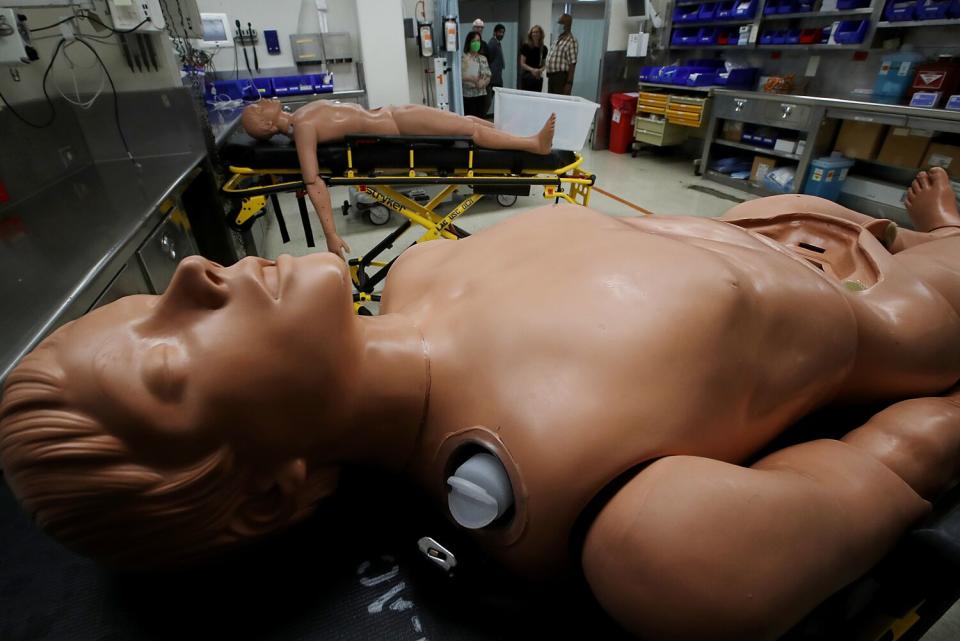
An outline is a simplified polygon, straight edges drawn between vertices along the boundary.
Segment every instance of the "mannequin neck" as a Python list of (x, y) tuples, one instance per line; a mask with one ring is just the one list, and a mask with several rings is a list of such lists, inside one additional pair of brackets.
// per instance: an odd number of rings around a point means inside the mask
[(425, 417), (429, 386), (429, 364), (422, 335), (414, 324), (398, 313), (389, 315), (357, 318), (361, 340), (358, 361), (347, 368), (352, 379), (348, 419), (337, 447), (343, 462), (373, 465), (396, 471), (402, 470), (411, 458)]

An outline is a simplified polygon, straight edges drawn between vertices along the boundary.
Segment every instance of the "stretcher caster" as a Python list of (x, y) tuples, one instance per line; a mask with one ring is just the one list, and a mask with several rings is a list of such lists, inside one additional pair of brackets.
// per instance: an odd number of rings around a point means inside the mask
[(505, 207), (511, 207), (517, 202), (518, 198), (516, 195), (510, 195), (502, 194), (497, 196), (497, 201), (500, 206)]
[(385, 225), (390, 219), (390, 210), (382, 205), (378, 205), (367, 210), (366, 215), (369, 222), (377, 226)]

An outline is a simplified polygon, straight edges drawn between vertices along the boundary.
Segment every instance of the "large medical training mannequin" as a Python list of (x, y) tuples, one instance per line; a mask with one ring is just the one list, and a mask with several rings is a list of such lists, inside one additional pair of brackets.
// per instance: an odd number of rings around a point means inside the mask
[(527, 137), (516, 136), (494, 128), (493, 123), (471, 116), (464, 117), (448, 111), (419, 105), (389, 106), (372, 110), (365, 109), (355, 104), (321, 100), (311, 102), (292, 113), (286, 112), (278, 100), (262, 100), (245, 107), (242, 116), (242, 126), (251, 137), (266, 140), (278, 134), (289, 136), (294, 140), (307, 193), (321, 222), (328, 250), (345, 258), (350, 249), (336, 232), (329, 194), (323, 181), (318, 174), (317, 145), (342, 140), (349, 134), (469, 136), (477, 146), (494, 149), (523, 151), (538, 154), (547, 154), (551, 150), (556, 118), (552, 115), (538, 134)]
[[(42, 343), (8, 378), (0, 418), (0, 459), (12, 490), (40, 526), (71, 548), (116, 566), (164, 566), (193, 560), (283, 529), (307, 515), (318, 500), (334, 491), (338, 469), (353, 464), (379, 465), (412, 476), (459, 524), (472, 517), (454, 512), (455, 498), (473, 489), (458, 470), (485, 454), (509, 481), (499, 518), (468, 526), (488, 553), (519, 574), (542, 579), (580, 567), (601, 605), (629, 630), (648, 639), (774, 639), (822, 600), (875, 565), (957, 476), (960, 465), (960, 402), (951, 389), (960, 377), (960, 219), (944, 171), (919, 175), (907, 203), (918, 232), (900, 232), (829, 202), (806, 196), (781, 196), (739, 204), (722, 220), (680, 217), (612, 218), (575, 206), (544, 207), (517, 216), (463, 240), (426, 242), (403, 253), (387, 277), (380, 317), (354, 316), (348, 267), (329, 252), (272, 261), (250, 258), (228, 269), (199, 258), (184, 259), (165, 295), (126, 297), (63, 327)], [(838, 440), (813, 440), (755, 459), (756, 453), (800, 418), (823, 405), (854, 401), (888, 402), (889, 407)], [(570, 535), (583, 515), (592, 515), (584, 541)]]

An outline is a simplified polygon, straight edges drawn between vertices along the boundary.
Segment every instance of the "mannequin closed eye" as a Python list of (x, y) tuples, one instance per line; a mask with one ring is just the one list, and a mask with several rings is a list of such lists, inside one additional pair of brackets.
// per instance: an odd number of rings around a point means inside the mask
[(168, 402), (175, 402), (182, 398), (185, 387), (187, 370), (183, 352), (178, 346), (167, 344), (159, 344), (150, 348), (144, 353), (141, 368), (141, 377), (148, 390), (161, 401)]

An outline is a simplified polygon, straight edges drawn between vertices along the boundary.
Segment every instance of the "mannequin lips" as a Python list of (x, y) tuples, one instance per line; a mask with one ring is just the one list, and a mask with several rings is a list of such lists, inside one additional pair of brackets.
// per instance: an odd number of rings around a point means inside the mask
[(264, 265), (261, 270), (262, 282), (264, 288), (273, 299), (279, 300), (281, 277), (278, 264)]

